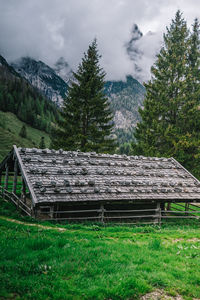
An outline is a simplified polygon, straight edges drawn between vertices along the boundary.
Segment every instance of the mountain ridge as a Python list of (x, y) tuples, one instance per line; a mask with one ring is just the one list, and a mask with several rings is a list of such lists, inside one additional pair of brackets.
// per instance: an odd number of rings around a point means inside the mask
[(11, 64), (15, 71), (25, 78), (45, 96), (54, 102), (59, 106), (60, 106), (63, 100), (66, 95), (68, 87), (66, 82), (60, 77), (56, 74), (55, 70), (50, 67), (42, 61), (37, 61), (27, 56), (28, 57), (22, 57)]
[(0, 58), (0, 110), (7, 112), (11, 112), (15, 114), (20, 120), (30, 125), (35, 128), (46, 131), (46, 132), (50, 132), (51, 128), (51, 123), (59, 118), (57, 107), (51, 102), (44, 97), (39, 90), (30, 84), (26, 78), (24, 78), (13, 69), (1, 55)]
[[(41, 61), (37, 61), (31, 58), (25, 57), (27, 58), (22, 58), (16, 62), (12, 64), (16, 71), (19, 71), (21, 76), (23, 76), (32, 84), (36, 87), (51, 100), (59, 106), (62, 106), (62, 102), (67, 93), (69, 82), (72, 77), (73, 73), (67, 62), (63, 58), (59, 59), (55, 65), (57, 68), (56, 70), (50, 67)], [(114, 117), (115, 129), (121, 129), (127, 131), (132, 130), (140, 119), (138, 108), (142, 105), (145, 92), (145, 88), (134, 78), (130, 75), (127, 75), (125, 81), (106, 81), (105, 86), (105, 93), (109, 100)], [(66, 82), (58, 76), (59, 72), (63, 72), (62, 74), (63, 78), (66, 78)], [(62, 71), (66, 68), (67, 72), (66, 74)], [(52, 91), (49, 93), (45, 92), (47, 91)], [(59, 101), (57, 97), (59, 94)]]

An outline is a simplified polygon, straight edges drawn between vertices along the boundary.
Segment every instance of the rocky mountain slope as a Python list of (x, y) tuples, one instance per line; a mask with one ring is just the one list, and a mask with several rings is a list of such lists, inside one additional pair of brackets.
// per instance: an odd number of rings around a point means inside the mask
[[(25, 57), (12, 64), (16, 71), (18, 72), (50, 99), (55, 102), (60, 106), (62, 104), (63, 98), (66, 95), (69, 81), (72, 76), (72, 70), (62, 57), (55, 63), (55, 70), (40, 61), (37, 61), (29, 57)], [(127, 76), (125, 81), (108, 81), (105, 85), (105, 92), (109, 99), (114, 116), (115, 128), (127, 131), (132, 130), (135, 126), (139, 119), (138, 108), (142, 105), (145, 92), (145, 88), (135, 79), (131, 75)]]
[(135, 79), (130, 75), (126, 77), (126, 81), (110, 81), (106, 82), (105, 87), (105, 91), (110, 101), (112, 109), (114, 113), (114, 117), (115, 127), (117, 129), (129, 130), (135, 127), (137, 122), (141, 119), (138, 112), (138, 107), (142, 106), (145, 92), (145, 88)]
[(60, 106), (67, 92), (67, 85), (65, 81), (61, 77), (56, 74), (56, 71), (41, 61), (37, 61), (32, 58), (28, 57), (23, 57), (15, 61), (11, 65), (21, 76), (25, 78), (35, 87), (47, 97), (57, 104), (59, 106)]
[(24, 78), (20, 74), (15, 71), (13, 67), (9, 65), (5, 59), (0, 55), (0, 111), (11, 112), (15, 114), (21, 121), (26, 123), (35, 128), (46, 131), (46, 132), (50, 132), (51, 128), (51, 124), (55, 122), (59, 117), (58, 109), (56, 105), (43, 96), (39, 90), (34, 87)]
[(15, 77), (20, 78), (20, 76), (15, 70), (12, 66), (10, 66), (3, 56), (0, 55), (0, 78), (11, 77)]

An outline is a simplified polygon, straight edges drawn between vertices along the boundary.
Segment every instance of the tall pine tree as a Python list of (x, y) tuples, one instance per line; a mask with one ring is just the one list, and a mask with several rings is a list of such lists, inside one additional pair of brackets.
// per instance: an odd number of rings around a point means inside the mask
[(23, 124), (19, 133), (19, 137), (20, 136), (23, 138), (27, 138), (27, 133), (26, 126)]
[(40, 150), (41, 149), (45, 149), (46, 147), (45, 143), (45, 139), (42, 135), (39, 145)]
[(181, 110), (182, 124), (183, 131), (181, 137), (180, 137), (176, 147), (177, 149), (176, 156), (183, 165), (194, 173), (198, 177), (200, 177), (200, 73), (199, 69), (200, 65), (200, 52), (199, 23), (197, 19), (195, 19), (192, 32), (188, 40), (188, 55), (186, 75), (186, 85), (185, 100)]
[(198, 21), (196, 20), (193, 26), (193, 33), (189, 34), (186, 23), (179, 10), (175, 17), (164, 36), (164, 44), (157, 56), (157, 60), (151, 70), (152, 74), (152, 78), (145, 86), (147, 91), (143, 109), (140, 109), (142, 120), (137, 126), (135, 133), (136, 143), (133, 143), (133, 148), (134, 154), (139, 154), (153, 156), (173, 156), (185, 166), (198, 176), (200, 175), (200, 167), (195, 166), (200, 165), (199, 157), (200, 149), (200, 112), (198, 102), (200, 98), (199, 87), (199, 42)]
[(74, 79), (69, 88), (67, 96), (63, 103), (62, 120), (59, 121), (57, 129), (53, 131), (52, 140), (52, 146), (55, 148), (62, 148), (68, 150), (74, 150), (104, 152), (113, 152), (115, 147), (114, 140), (110, 137), (112, 132), (113, 123), (112, 120), (113, 116), (110, 110), (108, 101), (104, 93), (104, 83), (105, 73), (99, 65), (99, 59), (100, 57), (98, 53), (96, 40), (95, 39), (89, 47), (87, 52), (81, 62), (76, 73), (73, 73)]

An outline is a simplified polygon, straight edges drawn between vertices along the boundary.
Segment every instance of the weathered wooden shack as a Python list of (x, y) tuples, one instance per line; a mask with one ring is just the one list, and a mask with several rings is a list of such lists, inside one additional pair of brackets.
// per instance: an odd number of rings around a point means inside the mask
[(75, 151), (70, 151), (28, 148), (17, 148), (15, 145), (12, 150), (4, 160), (0, 163), (0, 175), (1, 179), (0, 183), (2, 195), (5, 199), (13, 201), (21, 210), (35, 218), (57, 220), (95, 220), (103, 222), (118, 221), (132, 222), (153, 220), (159, 223), (165, 203), (180, 202), (188, 203), (191, 202), (200, 202), (200, 182), (173, 158), (164, 158), (118, 155), (98, 154), (94, 152), (86, 153)]

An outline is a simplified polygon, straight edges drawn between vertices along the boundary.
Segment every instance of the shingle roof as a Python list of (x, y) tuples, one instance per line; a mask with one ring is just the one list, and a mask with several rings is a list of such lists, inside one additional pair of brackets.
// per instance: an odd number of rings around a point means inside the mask
[(19, 148), (14, 147), (14, 153), (20, 161), (21, 167), (28, 179), (29, 186), (34, 194), (35, 202), (48, 202), (65, 201), (69, 202), (80, 201), (102, 201), (119, 200), (157, 200), (161, 199), (172, 200), (195, 200), (200, 201), (200, 182), (185, 169), (173, 158), (163, 158), (136, 156), (116, 155), (99, 154), (92, 152), (88, 153), (67, 151), (59, 150)]

